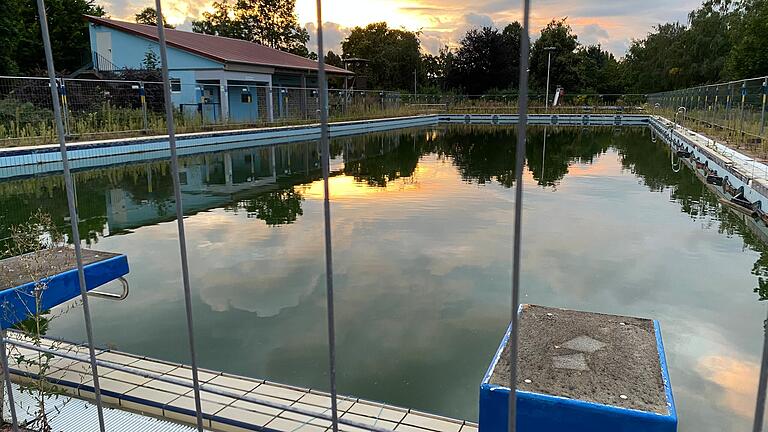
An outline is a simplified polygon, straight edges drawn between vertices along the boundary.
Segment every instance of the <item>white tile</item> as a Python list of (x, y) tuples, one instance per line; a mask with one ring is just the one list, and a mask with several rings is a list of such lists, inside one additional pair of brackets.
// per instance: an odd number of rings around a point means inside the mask
[(402, 422), (409, 425), (441, 432), (459, 432), (462, 424), (461, 422), (452, 422), (410, 412), (406, 415)]
[(406, 414), (406, 411), (390, 408), (383, 405), (376, 405), (372, 403), (364, 402), (357, 402), (349, 408), (348, 412), (373, 418), (378, 418), (391, 421), (398, 422), (402, 421)]
[(114, 380), (109, 378), (105, 378), (99, 377), (99, 382), (101, 390), (103, 391), (107, 390), (115, 393), (122, 394), (127, 392), (137, 387), (135, 384)]
[(177, 368), (179, 365), (172, 365), (143, 359), (135, 362), (131, 364), (131, 368), (132, 367), (149, 371), (161, 373), (167, 373)]
[(271, 396), (288, 400), (292, 401), (296, 401), (306, 394), (306, 392), (296, 390), (277, 386), (265, 383), (256, 388), (253, 393)]
[(129, 365), (138, 361), (140, 359), (138, 358), (122, 354), (110, 352), (104, 352), (97, 355), (97, 358), (100, 360), (107, 361), (123, 365)]
[(175, 384), (165, 382), (157, 380), (152, 380), (142, 385), (145, 387), (152, 388), (164, 391), (169, 393), (173, 393), (177, 395), (183, 395), (190, 391), (191, 387), (183, 386)]
[(144, 414), (162, 417), (163, 416), (163, 412), (162, 408), (140, 404), (125, 400), (121, 400), (120, 403), (121, 408), (139, 413)]
[(264, 426), (275, 418), (272, 416), (256, 412), (245, 410), (231, 406), (223, 409), (216, 415), (219, 417), (230, 419), (249, 424), (259, 426)]
[(326, 430), (323, 428), (315, 425), (307, 424), (302, 426), (302, 423), (287, 419), (281, 418), (276, 418), (266, 425), (267, 428), (283, 432), (323, 432)]
[(154, 389), (142, 387), (137, 387), (123, 394), (126, 396), (130, 396), (164, 405), (179, 397), (177, 395)]
[[(392, 430), (397, 426), (397, 423), (381, 419), (376, 419), (351, 413), (347, 412), (340, 417), (347, 420), (353, 421), (367, 425), (379, 427)], [(358, 432), (369, 431), (366, 429), (360, 428), (353, 426), (343, 424), (339, 424), (339, 429), (349, 432)]]
[(260, 383), (247, 380), (238, 377), (234, 377), (230, 376), (220, 375), (207, 382), (210, 384), (214, 384), (218, 386), (225, 387), (232, 389), (241, 390), (244, 392), (249, 392), (255, 389)]
[[(169, 406), (177, 407), (189, 410), (194, 411), (196, 410), (194, 398), (185, 396), (181, 396), (166, 405)], [(201, 408), (203, 413), (211, 415), (215, 414), (219, 411), (224, 408), (224, 405), (217, 403), (204, 400), (201, 399)]]
[[(206, 390), (201, 390), (200, 395), (201, 399), (204, 400), (218, 403), (224, 405), (229, 405), (239, 399), (235, 398), (205, 391)], [(194, 389), (191, 389), (184, 395), (194, 399)], [(244, 391), (239, 393), (244, 394)]]
[[(192, 370), (188, 368), (184, 367), (180, 367), (172, 370), (167, 374), (170, 375), (186, 379), (192, 381)], [(198, 370), (198, 379), (202, 382), (206, 382), (212, 379), (218, 375), (204, 371)]]
[[(300, 404), (301, 403), (309, 404), (325, 408), (330, 408), (331, 403), (331, 399), (329, 396), (312, 393), (307, 393), (299, 399)], [(349, 409), (353, 404), (353, 402), (348, 400), (337, 397), (337, 409), (340, 411), (345, 411)]]
[[(232, 406), (265, 414), (269, 415), (276, 416), (283, 410), (243, 400), (239, 400), (232, 403)], [(288, 405), (288, 403), (282, 399), (274, 398), (268, 396), (258, 395), (253, 396), (263, 400)]]
[(150, 381), (151, 379), (143, 377), (133, 374), (116, 370), (114, 370), (104, 375), (105, 377), (116, 380), (137, 385), (142, 385)]

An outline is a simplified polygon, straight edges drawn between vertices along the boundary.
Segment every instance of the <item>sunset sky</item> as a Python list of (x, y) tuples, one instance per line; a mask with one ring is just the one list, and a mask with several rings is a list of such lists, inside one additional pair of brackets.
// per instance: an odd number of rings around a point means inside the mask
[[(422, 31), (422, 46), (426, 52), (436, 53), (443, 44), (454, 46), (468, 28), (489, 25), (503, 26), (512, 21), (520, 19), (521, 6), (518, 0), (323, 0), (327, 44), (331, 50), (339, 51), (339, 44), (352, 27), (386, 20), (390, 26)], [(538, 36), (538, 29), (554, 18), (567, 17), (583, 44), (599, 43), (618, 56), (623, 55), (632, 38), (643, 38), (653, 25), (674, 20), (686, 21), (688, 12), (700, 4), (700, 0), (682, 0), (671, 2), (664, 0), (533, 0), (532, 5), (532, 37)], [(191, 29), (191, 22), (210, 6), (212, 0), (164, 0), (163, 4), (169, 21), (185, 31)], [(154, 6), (154, 2), (147, 0), (109, 0), (101, 2), (113, 18), (131, 20), (136, 12), (147, 6)], [(312, 37), (315, 30), (315, 0), (297, 0), (297, 11), (300, 22), (308, 28)], [(314, 50), (314, 36), (309, 47)]]

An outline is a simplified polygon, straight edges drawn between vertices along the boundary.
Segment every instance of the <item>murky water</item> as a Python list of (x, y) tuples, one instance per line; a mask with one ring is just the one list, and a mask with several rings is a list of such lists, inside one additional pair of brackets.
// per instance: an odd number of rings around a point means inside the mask
[[(334, 140), (331, 179), (338, 350), (339, 392), (455, 417), (476, 419), (479, 384), (509, 320), (511, 242), (513, 203), (514, 131), (506, 128), (439, 127)], [(717, 201), (687, 168), (674, 174), (663, 145), (651, 143), (646, 129), (552, 129), (543, 148), (543, 130), (533, 130), (526, 151), (522, 291), (523, 302), (660, 319), (683, 431), (747, 430), (753, 409), (765, 307), (758, 297), (768, 266), (766, 250), (737, 218), (718, 208)], [(327, 350), (322, 223), (322, 191), (316, 142), (184, 157), (182, 173), (198, 348), (201, 366), (308, 387), (327, 388)], [(167, 163), (155, 162), (76, 173), (78, 203), (90, 247), (129, 255), (131, 295), (124, 303), (93, 299), (94, 333), (99, 344), (168, 360), (188, 362), (172, 188)], [(39, 206), (65, 226), (66, 201), (60, 176), (0, 182), (2, 236)], [(84, 340), (80, 309), (67, 313), (53, 323), (53, 335)]]

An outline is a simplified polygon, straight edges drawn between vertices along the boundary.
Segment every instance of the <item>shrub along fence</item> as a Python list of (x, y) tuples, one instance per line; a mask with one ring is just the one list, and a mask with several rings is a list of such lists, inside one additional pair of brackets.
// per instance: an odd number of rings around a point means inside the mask
[[(183, 84), (173, 83), (172, 99), (175, 103), (178, 132), (318, 122), (319, 98), (317, 88), (272, 87), (243, 84), (222, 86), (217, 84)], [(95, 80), (59, 78), (57, 82), (63, 111), (65, 131), (70, 140), (102, 139), (161, 133), (165, 130), (164, 100), (161, 82), (130, 80)], [(512, 93), (477, 95), (439, 94), (414, 94), (377, 90), (332, 89), (329, 93), (329, 117), (336, 121), (443, 112), (496, 113), (517, 113), (517, 95)], [(50, 89), (47, 78), (0, 76), (0, 147), (49, 143), (56, 141)], [(613, 95), (585, 94), (563, 95), (558, 107), (545, 106), (544, 95), (529, 95), (532, 112), (554, 111), (573, 112), (638, 112), (645, 102), (645, 95)]]

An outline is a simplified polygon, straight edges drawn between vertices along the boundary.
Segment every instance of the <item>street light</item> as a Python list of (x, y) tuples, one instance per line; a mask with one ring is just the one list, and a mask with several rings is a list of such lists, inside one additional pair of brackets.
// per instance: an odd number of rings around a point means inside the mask
[(552, 51), (556, 51), (556, 47), (550, 46), (543, 49), (548, 52), (547, 73), (546, 85), (545, 96), (545, 112), (549, 111), (548, 110), (548, 102), (549, 104), (548, 98), (550, 82), (550, 75), (551, 57)]

